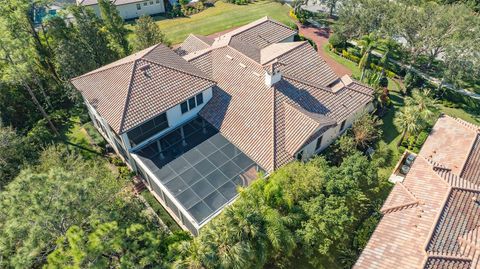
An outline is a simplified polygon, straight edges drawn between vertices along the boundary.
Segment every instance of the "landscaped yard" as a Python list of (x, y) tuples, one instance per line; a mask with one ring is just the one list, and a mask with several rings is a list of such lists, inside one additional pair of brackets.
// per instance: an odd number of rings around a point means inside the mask
[(289, 7), (276, 2), (264, 1), (255, 2), (247, 5), (235, 5), (219, 1), (215, 3), (215, 7), (208, 8), (200, 13), (187, 17), (170, 19), (159, 17), (157, 23), (168, 39), (174, 44), (180, 43), (191, 33), (203, 35), (208, 35), (229, 29), (233, 27), (241, 26), (265, 16), (268, 16), (273, 19), (285, 23), (291, 23), (291, 19), (288, 15), (289, 11)]
[[(395, 113), (403, 106), (403, 96), (401, 93), (401, 87), (397, 81), (389, 79), (389, 84), (390, 96), (393, 106), (387, 114), (382, 119), (384, 123), (382, 127), (383, 133), (383, 141), (387, 143), (390, 149), (392, 149), (393, 155), (389, 165), (380, 169), (379, 174), (383, 176), (389, 175), (392, 171), (393, 167), (397, 162), (401, 155), (398, 149), (397, 145), (400, 139), (400, 133), (394, 125), (393, 121), (395, 117)], [(468, 112), (460, 108), (450, 108), (438, 103), (439, 111), (451, 116), (456, 117), (475, 124), (480, 124), (480, 116)], [(334, 53), (328, 49), (328, 44), (325, 44), (322, 49), (326, 52), (325, 53), (336, 61), (352, 71), (352, 75), (357, 78), (360, 76), (361, 72), (357, 64)]]

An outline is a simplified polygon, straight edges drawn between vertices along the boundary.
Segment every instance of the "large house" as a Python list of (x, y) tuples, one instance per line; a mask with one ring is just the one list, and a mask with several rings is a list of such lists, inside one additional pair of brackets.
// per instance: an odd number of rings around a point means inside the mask
[(162, 45), (156, 45), (74, 79), (72, 83), (82, 94), (93, 122), (107, 140), (139, 176), (180, 225), (194, 234), (237, 197), (237, 186), (247, 186), (258, 177), (258, 172), (267, 174), (286, 163), (296, 160), (306, 160), (326, 147), (352, 124), (359, 115), (372, 110), (372, 89), (362, 85), (347, 76), (339, 78), (326, 64), (308, 42), (293, 42), (296, 31), (266, 17), (214, 39), (202, 36), (191, 35), (174, 51)]
[[(119, 15), (125, 20), (137, 18), (143, 15), (156, 15), (161, 13), (165, 13), (165, 5), (164, 0), (113, 0), (113, 2), (119, 12)], [(100, 9), (98, 4), (98, 0), (76, 0), (77, 5), (80, 5), (92, 8), (99, 17), (100, 15)]]
[(383, 216), (353, 269), (382, 269), (386, 268), (413, 269), (471, 269), (480, 268), (480, 127), (449, 116), (442, 116), (435, 125), (403, 182), (397, 182), (381, 209)]

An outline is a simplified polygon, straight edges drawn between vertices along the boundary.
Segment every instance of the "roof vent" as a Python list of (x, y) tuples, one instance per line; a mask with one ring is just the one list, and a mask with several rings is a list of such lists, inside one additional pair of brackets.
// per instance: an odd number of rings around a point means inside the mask
[(233, 57), (229, 55), (226, 55), (226, 59), (227, 57), (230, 61), (231, 59), (232, 61)]
[(148, 64), (146, 65), (145, 65), (139, 68), (143, 73), (144, 75), (145, 76), (149, 78), (150, 78), (150, 74), (148, 72), (150, 68), (150, 65)]
[(246, 65), (242, 63), (239, 63), (240, 67), (245, 68), (246, 68)]

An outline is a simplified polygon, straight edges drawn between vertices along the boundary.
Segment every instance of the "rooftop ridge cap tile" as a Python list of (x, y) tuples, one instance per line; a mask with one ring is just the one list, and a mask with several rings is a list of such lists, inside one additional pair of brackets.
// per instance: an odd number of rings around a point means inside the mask
[(282, 74), (282, 76), (288, 79), (293, 80), (300, 83), (313, 87), (318, 89), (323, 90), (330, 93), (335, 94), (331, 89), (330, 87), (322, 85), (312, 82), (301, 79), (291, 76), (287, 74)]
[(292, 41), (294, 42), (278, 43), (273, 43), (264, 48), (261, 49), (260, 52), (269, 47), (272, 46), (279, 44), (287, 44), (296, 43), (296, 45), (288, 50), (285, 51), (266, 62), (260, 64), (263, 66), (269, 65), (271, 62), (277, 60), (282, 56), (299, 48), (303, 45), (308, 43), (308, 41)]
[[(207, 80), (213, 82), (215, 85), (216, 83), (217, 82), (213, 80), (205, 75), (206, 76), (201, 76), (175, 67), (173, 67), (155, 62), (147, 59), (142, 58), (138, 60), (142, 60), (152, 64), (155, 64), (162, 67), (176, 71), (189, 75), (199, 78)], [(185, 60), (186, 62), (190, 64), (189, 62)], [(200, 69), (199, 71), (203, 73)], [(198, 68), (194, 66), (194, 67), (198, 69)]]
[(434, 220), (432, 224), (428, 234), (426, 238), (426, 242), (423, 245), (423, 250), (428, 253), (428, 248), (433, 238), (433, 234), (434, 234), (436, 230), (435, 228), (438, 224), (440, 220), (440, 218), (445, 209), (445, 205), (447, 204), (448, 200), (452, 193), (453, 189), (449, 184), (448, 186), (448, 190), (445, 196), (441, 201), (441, 205), (442, 205), (437, 213), (434, 218)]
[(128, 110), (130, 97), (132, 88), (132, 83), (135, 72), (136, 67), (138, 60), (138, 59), (134, 61), (132, 69), (130, 76), (129, 83), (128, 91), (127, 92), (123, 109), (122, 116), (118, 132), (119, 135), (123, 133), (128, 130), (123, 130), (123, 129), (125, 122), (126, 115)]
[(465, 157), (460, 170), (461, 171), (460, 174), (461, 176), (464, 172), (465, 168), (468, 161), (475, 149), (475, 145), (478, 139), (479, 141), (480, 139), (480, 133), (475, 136), (475, 137), (472, 141), (469, 148), (471, 148), (470, 149)]
[(414, 205), (418, 205), (420, 201), (402, 182), (398, 182), (400, 183), (397, 183), (407, 194), (413, 201), (407, 202), (399, 205), (395, 205), (381, 210), (381, 211), (383, 214), (387, 214), (393, 212), (400, 211)]

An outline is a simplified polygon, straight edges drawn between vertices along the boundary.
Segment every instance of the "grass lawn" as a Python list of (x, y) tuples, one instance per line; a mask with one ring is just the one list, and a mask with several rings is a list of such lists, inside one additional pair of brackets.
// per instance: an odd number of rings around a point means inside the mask
[(235, 27), (241, 26), (260, 18), (266, 16), (283, 23), (288, 23), (292, 21), (289, 16), (289, 7), (276, 2), (264, 1), (255, 2), (247, 5), (236, 5), (217, 1), (215, 6), (207, 9), (197, 14), (192, 15), (188, 17), (169, 19), (160, 17), (157, 23), (168, 39), (174, 44), (180, 43), (191, 33), (203, 35), (208, 35)]
[(361, 76), (361, 72), (357, 64), (351, 61), (340, 56), (329, 50), (328, 46), (329, 44), (327, 43), (325, 44), (324, 44), (322, 48), (325, 53), (337, 62), (343, 65), (349, 69), (350, 70), (351, 70), (353, 78), (354, 77), (359, 77)]
[[(401, 85), (396, 81), (389, 78), (389, 84), (390, 96), (393, 106), (382, 119), (384, 123), (382, 127), (383, 133), (383, 141), (388, 144), (393, 153), (389, 165), (380, 169), (379, 173), (382, 177), (390, 175), (393, 168), (402, 154), (398, 149), (397, 145), (400, 139), (400, 133), (393, 124), (396, 112), (403, 106), (404, 98), (401, 92)], [(471, 113), (461, 108), (448, 108), (439, 103), (439, 111), (451, 116), (456, 117), (475, 124), (480, 124), (480, 116)], [(352, 71), (353, 76), (358, 77), (360, 76), (361, 72), (356, 63), (346, 59), (332, 52), (328, 48), (328, 44), (325, 44), (322, 49), (324, 50), (326, 54), (333, 58), (334, 60), (343, 65)]]

